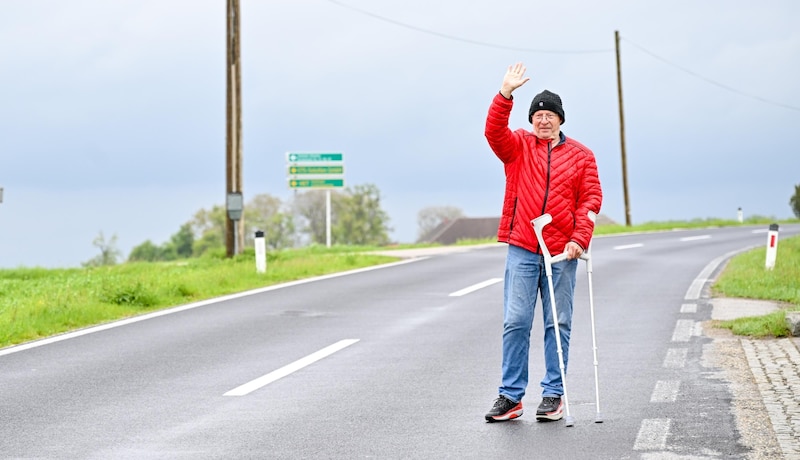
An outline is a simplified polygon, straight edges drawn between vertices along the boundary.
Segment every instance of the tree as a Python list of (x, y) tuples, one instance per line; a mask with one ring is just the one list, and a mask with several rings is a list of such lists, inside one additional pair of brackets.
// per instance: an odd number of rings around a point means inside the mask
[(417, 216), (418, 232), (418, 238), (422, 238), (427, 234), (443, 223), (457, 219), (464, 216), (463, 211), (459, 208), (451, 206), (441, 206), (437, 207), (427, 207), (419, 211)]
[(800, 184), (795, 186), (795, 191), (794, 195), (790, 199), (789, 203), (795, 216), (800, 220)]
[(224, 207), (220, 205), (215, 205), (209, 210), (202, 209), (197, 212), (189, 222), (194, 236), (193, 248), (192, 252), (194, 256), (199, 256), (211, 251), (219, 249), (225, 250), (225, 227), (226, 211)]
[(189, 222), (180, 227), (179, 231), (171, 236), (169, 241), (162, 246), (158, 246), (148, 240), (138, 246), (134, 247), (129, 256), (127, 261), (146, 261), (150, 262), (161, 261), (169, 261), (184, 258), (191, 258), (194, 254), (194, 236)]
[(272, 249), (279, 249), (293, 247), (296, 245), (296, 234), (294, 220), (292, 215), (284, 213), (274, 213), (266, 224), (264, 232), (265, 246)]
[(163, 254), (163, 249), (148, 240), (143, 243), (133, 248), (128, 258), (128, 261), (145, 261), (150, 262), (162, 260)]
[(122, 254), (116, 246), (117, 240), (117, 236), (115, 233), (108, 242), (106, 241), (102, 231), (101, 231), (91, 244), (99, 249), (101, 254), (81, 264), (85, 267), (94, 267), (111, 265), (115, 265), (118, 259)]
[(171, 236), (170, 241), (165, 248), (166, 249), (165, 253), (169, 253), (174, 254), (175, 258), (189, 258), (193, 256), (194, 233), (193, 234), (191, 223), (188, 222), (181, 226), (178, 232)]
[(386, 245), (389, 241), (388, 232), (392, 229), (388, 228), (389, 216), (380, 206), (380, 193), (377, 186), (370, 184), (356, 186), (352, 189), (347, 188), (343, 199), (337, 201), (334, 207), (336, 219), (332, 226), (332, 237), (337, 244), (364, 245)]
[[(322, 244), (326, 244), (326, 191), (318, 190), (313, 190), (295, 194), (292, 204), (293, 213), (297, 216), (301, 233), (307, 235), (312, 243)], [(343, 198), (342, 194), (332, 189), (331, 194), (331, 205), (332, 209), (336, 209), (336, 203)]]
[(256, 231), (261, 229), (265, 234), (265, 244), (267, 248), (278, 249), (295, 246), (295, 227), (292, 215), (281, 212), (283, 205), (281, 199), (267, 194), (258, 194), (246, 205), (244, 211), (246, 218), (245, 245), (252, 245)]
[(203, 234), (200, 238), (194, 240), (193, 253), (196, 258), (210, 253), (212, 254), (218, 252), (223, 255), (226, 255), (226, 250), (223, 236), (215, 232), (208, 232)]

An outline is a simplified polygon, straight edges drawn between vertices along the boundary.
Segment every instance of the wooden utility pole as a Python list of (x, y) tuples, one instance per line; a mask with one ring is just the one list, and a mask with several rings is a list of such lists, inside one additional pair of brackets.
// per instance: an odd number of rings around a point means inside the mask
[(619, 32), (615, 30), (616, 59), (617, 69), (618, 97), (619, 108), (620, 130), (621, 153), (622, 163), (622, 171), (624, 198), (625, 214), (626, 226), (632, 226), (628, 188), (626, 156), (625, 139), (624, 125), (623, 104), (621, 73), (621, 68), (619, 40)]
[[(227, 0), (227, 55), (226, 78), (227, 87), (226, 122), (226, 204), (231, 193), (242, 193), (242, 150), (241, 101), (240, 46), (240, 15), (239, 0)], [(244, 240), (243, 221), (234, 221), (226, 211), (225, 239), (227, 256), (231, 257), (242, 250)]]

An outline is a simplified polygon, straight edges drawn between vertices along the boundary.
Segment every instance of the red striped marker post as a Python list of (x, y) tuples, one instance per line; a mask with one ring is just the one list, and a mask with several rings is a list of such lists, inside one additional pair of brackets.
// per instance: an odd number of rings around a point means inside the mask
[(779, 227), (778, 224), (771, 224), (769, 227), (767, 242), (766, 255), (766, 269), (770, 270), (774, 268), (776, 259), (777, 248), (778, 240), (778, 231)]

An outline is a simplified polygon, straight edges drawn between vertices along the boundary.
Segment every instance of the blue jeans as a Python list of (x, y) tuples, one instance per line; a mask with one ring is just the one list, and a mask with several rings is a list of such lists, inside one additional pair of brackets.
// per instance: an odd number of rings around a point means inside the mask
[[(545, 376), (541, 382), (543, 397), (561, 396), (563, 391), (548, 283), (543, 256), (509, 244), (505, 270), (504, 291), (504, 318), (502, 370), (502, 382), (498, 392), (516, 402), (522, 401), (528, 383), (528, 369), (531, 332), (537, 295), (541, 294), (545, 330), (544, 339)], [(577, 259), (552, 264), (554, 294), (556, 299), (559, 329), (561, 338), (565, 373), (567, 368), (577, 264)]]

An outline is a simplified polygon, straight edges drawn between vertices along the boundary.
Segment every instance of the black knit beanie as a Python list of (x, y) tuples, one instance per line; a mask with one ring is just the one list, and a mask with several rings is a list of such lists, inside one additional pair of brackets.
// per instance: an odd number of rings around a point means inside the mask
[(529, 112), (529, 122), (532, 122), (532, 117), (535, 112), (541, 110), (548, 110), (558, 114), (563, 125), (565, 121), (565, 117), (560, 96), (547, 90), (545, 90), (535, 96), (531, 104)]

